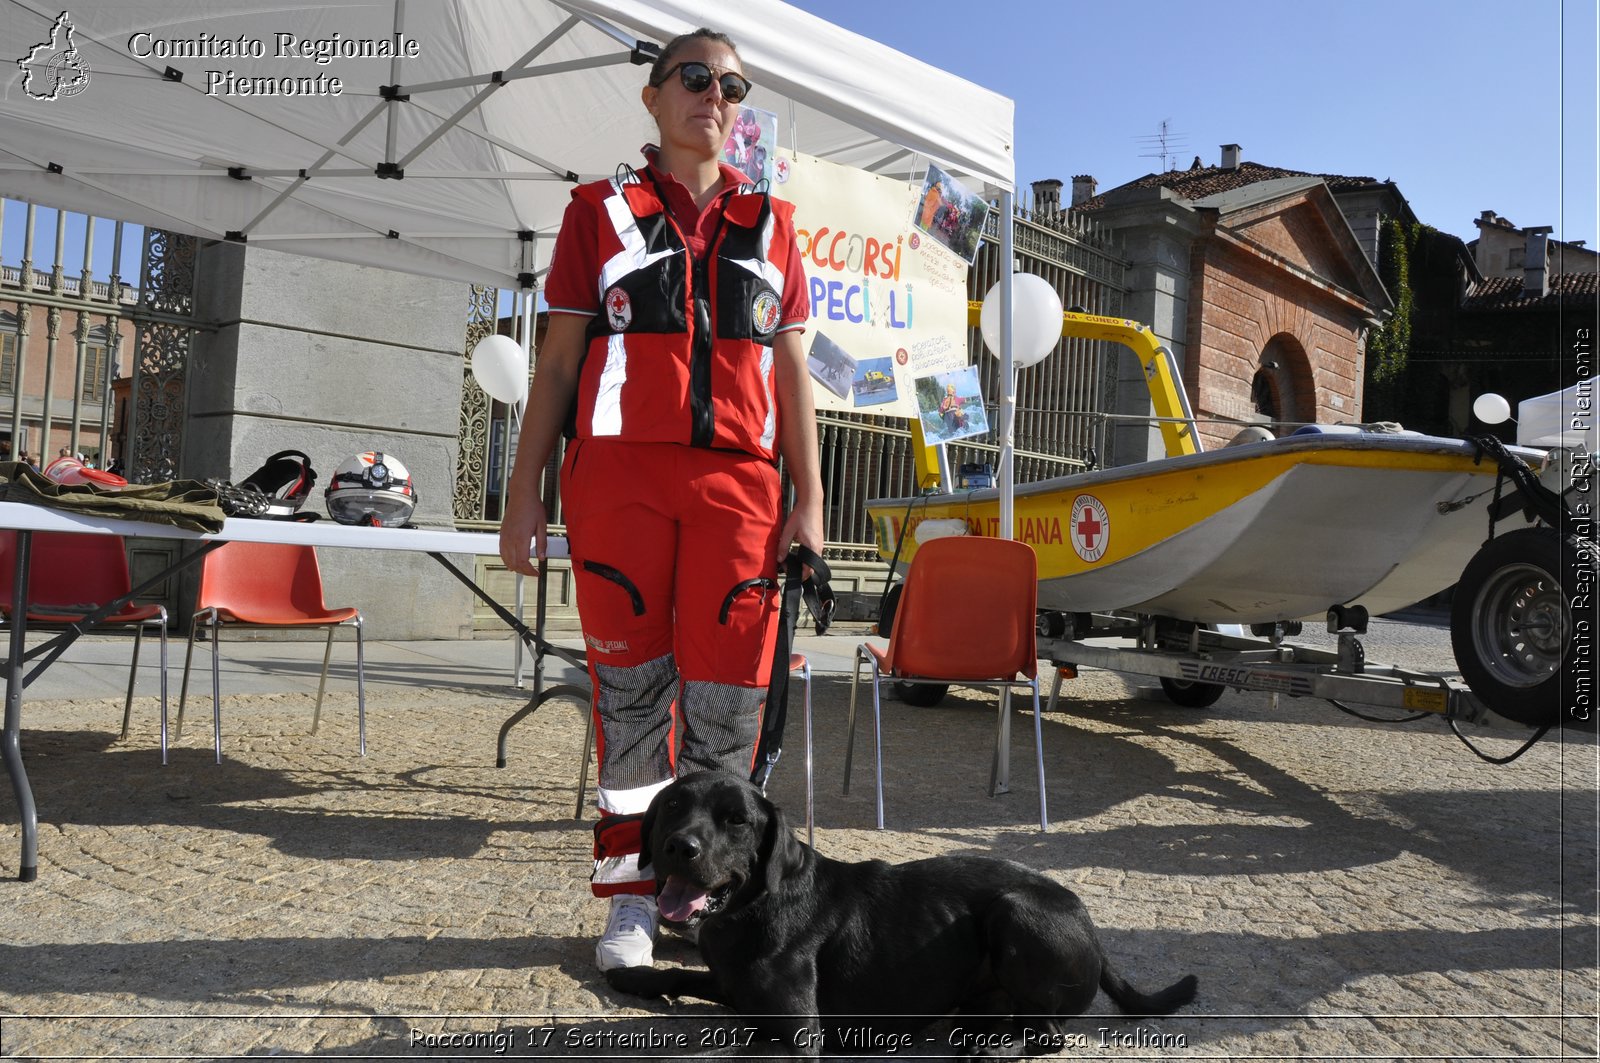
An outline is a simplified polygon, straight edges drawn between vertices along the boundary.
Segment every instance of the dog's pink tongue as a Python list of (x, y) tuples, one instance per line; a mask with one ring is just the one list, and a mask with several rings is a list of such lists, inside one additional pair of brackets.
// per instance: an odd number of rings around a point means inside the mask
[(706, 905), (708, 896), (706, 891), (697, 887), (681, 877), (673, 875), (667, 878), (658, 897), (659, 910), (664, 917), (675, 922), (685, 922)]

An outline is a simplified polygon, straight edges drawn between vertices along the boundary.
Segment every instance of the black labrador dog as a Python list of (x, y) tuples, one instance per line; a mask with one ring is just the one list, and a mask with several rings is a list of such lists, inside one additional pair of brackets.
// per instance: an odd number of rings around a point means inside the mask
[(641, 866), (655, 870), (661, 915), (672, 922), (697, 924), (699, 948), (709, 970), (630, 967), (605, 972), (611, 987), (637, 996), (690, 996), (732, 1007), (761, 1027), (761, 1046), (808, 1056), (822, 1051), (907, 1050), (926, 1047), (915, 1035), (949, 1013), (991, 1018), (980, 1026), (964, 1021), (949, 1034), (961, 1055), (1044, 1054), (1073, 1043), (1060, 1020), (1084, 1012), (1101, 988), (1124, 1012), (1135, 1016), (1166, 1015), (1194, 1000), (1197, 982), (1193, 974), (1154, 994), (1137, 991), (1109, 965), (1081, 899), (1068, 888), (1020, 864), (978, 856), (936, 857), (895, 866), (882, 861), (842, 862), (823, 857), (795, 837), (778, 808), (747, 782), (732, 775), (704, 772), (686, 776), (660, 791), (643, 816)]

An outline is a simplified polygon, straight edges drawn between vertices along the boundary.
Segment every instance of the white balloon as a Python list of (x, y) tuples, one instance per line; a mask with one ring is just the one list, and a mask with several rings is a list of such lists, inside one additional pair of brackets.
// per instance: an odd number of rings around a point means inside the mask
[(528, 361), (525, 353), (516, 341), (506, 335), (492, 334), (479, 341), (472, 350), (471, 371), (479, 386), (494, 399), (509, 405), (516, 405), (526, 396), (528, 388)]
[[(1012, 358), (1014, 367), (1027, 367), (1042, 361), (1060, 341), (1063, 328), (1063, 308), (1059, 295), (1043, 277), (1029, 273), (1019, 272), (1013, 275), (1012, 308)], [(1000, 357), (1000, 285), (998, 281), (984, 297), (980, 317), (980, 330), (986, 346), (995, 357)]]
[(1477, 397), (1473, 404), (1473, 413), (1481, 421), (1487, 424), (1499, 424), (1508, 420), (1511, 415), (1510, 403), (1502, 396), (1495, 393), (1485, 393)]

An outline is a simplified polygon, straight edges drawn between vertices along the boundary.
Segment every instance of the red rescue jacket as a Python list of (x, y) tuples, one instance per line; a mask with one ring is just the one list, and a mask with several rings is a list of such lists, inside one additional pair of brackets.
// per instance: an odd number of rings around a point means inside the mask
[(598, 214), (600, 312), (591, 319), (568, 435), (577, 438), (609, 437), (638, 442), (664, 442), (743, 451), (770, 460), (775, 459), (778, 422), (772, 345), (780, 322), (784, 284), (805, 281), (783, 275), (793, 243), (792, 205), (744, 186), (723, 204), (723, 214), (702, 258), (695, 260), (652, 183), (635, 176), (581, 185), (573, 194), (590, 202)]

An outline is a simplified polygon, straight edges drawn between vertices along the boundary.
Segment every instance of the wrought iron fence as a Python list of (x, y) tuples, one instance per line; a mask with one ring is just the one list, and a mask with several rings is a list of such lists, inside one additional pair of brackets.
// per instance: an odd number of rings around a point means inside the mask
[[(16, 265), (0, 265), (0, 447), (17, 457), (26, 451), (42, 468), (62, 449), (104, 466), (116, 464), (131, 481), (152, 482), (177, 477), (187, 413), (186, 381), (194, 323), (197, 242), (191, 237), (16, 201), (0, 200), (0, 233), (21, 226), (20, 259)], [(122, 277), (123, 248), (139, 241), (138, 276), (131, 285)], [(96, 255), (96, 235), (111, 232), (111, 255)], [(81, 247), (68, 245), (68, 230), (81, 234)], [(110, 261), (97, 278), (96, 261)]]

